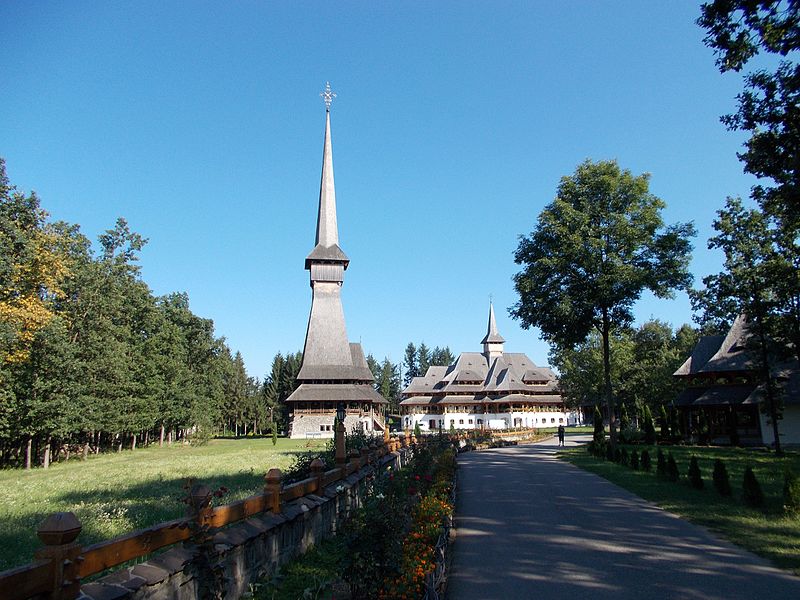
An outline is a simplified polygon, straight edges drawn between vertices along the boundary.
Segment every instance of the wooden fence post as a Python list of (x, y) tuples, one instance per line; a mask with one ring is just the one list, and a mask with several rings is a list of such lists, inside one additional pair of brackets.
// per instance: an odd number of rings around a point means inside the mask
[(274, 468), (269, 470), (266, 476), (265, 493), (270, 494), (270, 497), (268, 507), (274, 514), (279, 514), (281, 511), (281, 483), (282, 475), (280, 469)]
[(203, 484), (197, 483), (191, 486), (189, 494), (190, 499), (189, 510), (189, 516), (197, 522), (198, 528), (198, 532), (203, 530), (206, 525), (211, 512), (211, 501), (212, 493), (209, 487)]
[(49, 585), (50, 591), (44, 597), (50, 600), (74, 600), (80, 593), (80, 579), (78, 572), (81, 550), (80, 544), (74, 543), (82, 528), (81, 524), (73, 512), (62, 512), (52, 514), (43, 521), (37, 529), (37, 536), (46, 545), (35, 552), (36, 559), (45, 559), (50, 561)]
[(316, 492), (318, 495), (321, 494), (323, 486), (324, 470), (324, 464), (320, 458), (316, 458), (311, 462), (310, 467), (311, 475), (315, 478), (316, 482)]
[(343, 469), (346, 465), (347, 459), (345, 439), (345, 429), (343, 421), (336, 421), (335, 428), (335, 458), (336, 466)]

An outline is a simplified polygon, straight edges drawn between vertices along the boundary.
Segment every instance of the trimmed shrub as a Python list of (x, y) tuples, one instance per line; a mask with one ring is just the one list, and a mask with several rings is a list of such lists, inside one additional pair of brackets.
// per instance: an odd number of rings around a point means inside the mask
[(730, 496), (732, 495), (727, 468), (721, 459), (717, 458), (715, 461), (712, 478), (713, 478), (713, 484), (718, 493), (723, 496)]
[(789, 513), (795, 514), (800, 512), (800, 478), (788, 467), (784, 475), (783, 500), (784, 510)]
[(762, 507), (764, 502), (764, 497), (759, 483), (751, 467), (749, 465), (745, 471), (743, 481), (743, 500), (745, 504), (751, 507), (756, 508)]
[(618, 445), (614, 451), (614, 462), (619, 463), (623, 462), (622, 461), (622, 451)]
[(657, 454), (657, 474), (659, 477), (666, 478), (667, 476), (667, 464), (665, 455), (662, 449), (659, 447)]
[(625, 466), (629, 466), (630, 460), (628, 451), (626, 448), (622, 448), (620, 452), (620, 458), (618, 462), (622, 465)]
[(635, 449), (631, 451), (630, 460), (630, 467), (634, 470), (638, 470), (640, 465), (639, 454)]
[(668, 480), (674, 482), (679, 482), (680, 476), (676, 462), (671, 452), (668, 452), (667, 459), (667, 467), (666, 472)]
[(650, 455), (648, 450), (643, 450), (641, 457), (641, 468), (643, 471), (650, 472), (652, 468)]
[[(414, 428), (414, 436), (418, 439), (422, 438), (421, 437), (421, 429), (419, 423), (420, 422), (416, 422)], [(452, 429), (452, 424), (451, 427)]]
[(606, 453), (606, 444), (605, 440), (599, 441), (599, 444), (597, 440), (592, 440), (587, 446), (587, 450), (591, 455), (604, 460)]
[(698, 462), (697, 456), (693, 455), (690, 458), (688, 473), (689, 482), (693, 488), (700, 490), (704, 488), (704, 483)]

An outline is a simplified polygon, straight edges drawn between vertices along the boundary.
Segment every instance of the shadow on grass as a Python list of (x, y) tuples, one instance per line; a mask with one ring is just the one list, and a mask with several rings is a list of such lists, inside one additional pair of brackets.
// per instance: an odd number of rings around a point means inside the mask
[[(4, 518), (0, 534), (0, 571), (31, 562), (35, 550), (42, 546), (36, 535), (37, 526), (49, 515), (57, 510), (73, 511), (84, 526), (77, 541), (85, 546), (166, 521), (182, 517), (185, 513), (185, 504), (181, 501), (186, 494), (185, 486), (188, 479), (181, 477), (159, 477), (134, 485), (102, 490), (74, 490), (52, 496), (52, 504), (62, 508), (51, 511), (35, 511)], [(261, 492), (264, 486), (266, 472), (253, 468), (236, 473), (197, 478), (197, 482), (205, 484), (213, 491), (224, 487), (228, 490), (222, 497), (214, 499), (214, 506), (230, 503)], [(283, 453), (298, 459), (311, 454), (321, 454), (321, 450), (298, 449)]]

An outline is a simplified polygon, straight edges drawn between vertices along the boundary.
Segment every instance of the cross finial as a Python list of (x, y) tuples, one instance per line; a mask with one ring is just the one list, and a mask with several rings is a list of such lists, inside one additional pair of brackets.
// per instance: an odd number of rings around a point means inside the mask
[(326, 82), (325, 89), (320, 95), (324, 102), (326, 107), (326, 111), (329, 111), (333, 99), (337, 97), (337, 94), (331, 90), (330, 82)]

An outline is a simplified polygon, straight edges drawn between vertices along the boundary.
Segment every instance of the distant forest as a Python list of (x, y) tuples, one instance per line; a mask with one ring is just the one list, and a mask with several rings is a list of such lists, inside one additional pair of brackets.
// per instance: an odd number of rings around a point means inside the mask
[[(193, 314), (186, 292), (155, 296), (141, 277), (138, 257), (147, 240), (130, 230), (125, 220), (119, 218), (113, 228), (100, 235), (94, 247), (75, 224), (51, 221), (35, 193), (24, 194), (9, 183), (4, 161), (0, 158), (0, 467), (48, 465), (52, 462), (112, 450), (119, 451), (153, 443), (168, 444), (179, 441), (203, 442), (213, 435), (240, 436), (285, 431), (288, 425), (285, 399), (294, 389), (303, 353), (276, 354), (264, 381), (247, 375), (242, 356), (228, 347), (223, 338), (215, 335), (213, 320)], [(401, 385), (400, 366), (385, 359), (380, 363), (370, 355), (367, 360), (376, 380), (375, 388), (390, 401), (390, 411), (397, 412)], [(406, 373), (419, 371), (433, 360), (453, 359), (448, 349), (414, 348)]]

